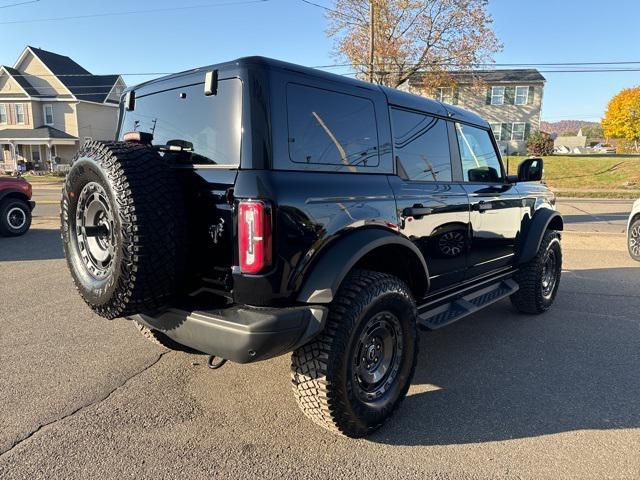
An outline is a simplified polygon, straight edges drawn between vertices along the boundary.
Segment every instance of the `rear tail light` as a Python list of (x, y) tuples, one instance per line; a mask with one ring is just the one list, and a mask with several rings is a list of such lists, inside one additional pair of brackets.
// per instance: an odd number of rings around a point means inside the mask
[(239, 257), (240, 268), (243, 273), (256, 274), (271, 264), (272, 227), (271, 210), (264, 202), (258, 201), (240, 201), (238, 207), (238, 235)]

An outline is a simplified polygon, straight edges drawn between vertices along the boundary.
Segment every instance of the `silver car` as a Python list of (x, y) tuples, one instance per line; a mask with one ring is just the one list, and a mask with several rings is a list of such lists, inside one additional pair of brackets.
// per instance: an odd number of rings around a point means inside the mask
[(629, 218), (627, 227), (628, 249), (630, 254), (633, 259), (640, 262), (640, 198), (634, 202)]

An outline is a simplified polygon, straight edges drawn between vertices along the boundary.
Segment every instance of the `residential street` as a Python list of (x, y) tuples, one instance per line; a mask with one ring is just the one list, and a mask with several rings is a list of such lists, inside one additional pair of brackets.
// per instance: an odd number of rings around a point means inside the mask
[[(577, 198), (565, 199), (558, 199), (558, 209), (563, 215), (567, 224), (567, 230), (572, 231), (612, 233), (623, 233), (626, 227), (627, 220), (633, 201), (629, 200), (606, 199), (602, 200), (597, 199)], [(37, 205), (34, 216), (39, 217), (57, 217), (59, 213), (60, 192), (63, 185), (53, 185), (34, 185), (34, 199)]]
[[(640, 478), (640, 383), (638, 373), (640, 361), (640, 296), (640, 265), (628, 258), (622, 234), (630, 202), (579, 201), (560, 202), (569, 225), (563, 239), (565, 268), (561, 288), (552, 311), (537, 318), (515, 314), (507, 300), (444, 329), (422, 335), (418, 369), (407, 399), (390, 423), (366, 441), (339, 438), (313, 425), (299, 412), (289, 388), (289, 357), (246, 366), (230, 364), (217, 371), (208, 370), (203, 356), (169, 352), (146, 341), (127, 320), (105, 321), (92, 314), (75, 292), (67, 272), (54, 219), (36, 217), (32, 231), (22, 238), (0, 240), (0, 286), (2, 290), (0, 344), (0, 479), (35, 478), (334, 478)], [(56, 208), (42, 205), (35, 215)]]

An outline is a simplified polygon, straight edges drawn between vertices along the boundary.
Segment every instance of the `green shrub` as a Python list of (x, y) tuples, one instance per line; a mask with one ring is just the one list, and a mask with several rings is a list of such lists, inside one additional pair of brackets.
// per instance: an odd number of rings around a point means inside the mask
[(554, 143), (549, 134), (539, 131), (535, 131), (528, 137), (527, 147), (529, 155), (540, 156), (545, 156), (553, 154)]

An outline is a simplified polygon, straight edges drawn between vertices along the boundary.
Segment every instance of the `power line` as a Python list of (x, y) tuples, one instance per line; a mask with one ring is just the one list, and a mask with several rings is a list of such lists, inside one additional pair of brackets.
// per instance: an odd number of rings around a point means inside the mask
[(362, 25), (362, 19), (356, 17), (339, 11), (317, 3), (313, 2), (309, 0), (299, 0), (308, 5), (320, 8), (324, 10), (335, 14), (344, 18), (354, 20)]
[(40, 1), (41, 0), (27, 0), (29, 1), (24, 1), (22, 2), (5, 5), (0, 6), (0, 10), (1, 9), (12, 7), (29, 4), (36, 3)]
[(188, 6), (172, 7), (152, 9), (101, 13), (48, 18), (6, 21), (0, 22), (0, 25), (21, 24), (47, 22), (75, 19), (81, 19), (136, 14), (140, 14), (175, 11), (193, 9), (209, 8), (225, 6), (233, 6), (251, 4), (265, 3), (271, 0), (241, 0), (241, 1), (194, 5)]
[[(172, 71), (165, 71), (161, 72), (131, 72), (115, 74), (94, 74), (90, 73), (82, 74), (40, 74), (36, 75), (28, 74), (12, 74), (11, 77), (88, 77), (112, 75), (121, 76), (147, 76), (170, 75), (176, 73)], [(618, 68), (604, 68), (574, 69), (562, 69), (540, 70), (540, 73), (596, 73), (619, 72), (636, 72), (640, 71), (640, 67)], [(620, 62), (591, 62), (569, 63), (541, 64), (536, 65), (556, 65), (561, 68), (564, 65), (640, 65), (640, 62), (630, 61), (622, 61)], [(498, 71), (493, 69), (478, 70), (448, 71), (441, 72), (451, 75), (463, 75), (488, 73), (492, 73)], [(317, 69), (339, 66), (340, 65), (321, 65), (309, 67)], [(398, 73), (403, 73), (398, 70), (390, 70), (378, 72), (387, 74)], [(351, 72), (340, 74), (344, 76), (355, 75), (364, 72)], [(93, 87), (98, 87), (103, 85), (81, 85), (76, 88)], [(494, 64), (492, 65), (512, 66), (521, 65), (519, 64)], [(420, 70), (415, 73), (431, 73), (427, 70)], [(354, 66), (359, 64), (344, 64), (344, 66)], [(525, 65), (535, 65), (533, 64), (522, 64)], [(369, 64), (360, 64), (366, 66)]]
[[(539, 70), (539, 73), (602, 73), (625, 72), (640, 72), (640, 68), (614, 69), (604, 69), (567, 70)], [(451, 75), (463, 75), (489, 73), (497, 72), (494, 70), (484, 70), (480, 71), (476, 70), (477, 71), (457, 72), (442, 72)], [(377, 71), (376, 74), (385, 74), (383, 75), (405, 73), (407, 72), (396, 70), (391, 70), (387, 71)], [(354, 75), (363, 74), (366, 72), (351, 72), (339, 74), (343, 76), (350, 76)], [(421, 74), (428, 74), (433, 72), (421, 70), (414, 73)]]
[(36, 75), (32, 74), (13, 74), (10, 76), (17, 77), (80, 77), (109, 76), (113, 75), (118, 76), (141, 76), (164, 75), (169, 75), (177, 72), (137, 72), (135, 73), (106, 74), (94, 74), (90, 73), (82, 74), (40, 74)]
[[(608, 62), (567, 62), (545, 63), (483, 63), (467, 64), (465, 65), (457, 63), (440, 63), (438, 62), (431, 64), (436, 66), (465, 67), (528, 67), (549, 67), (558, 66), (556, 67), (585, 66), (612, 65), (636, 65), (640, 64), (640, 61), (610, 61)], [(343, 64), (320, 65), (311, 68), (332, 68), (345, 67), (366, 66), (370, 65), (367, 63), (347, 63)], [(418, 65), (420, 64), (414, 63), (404, 64), (409, 67)]]

